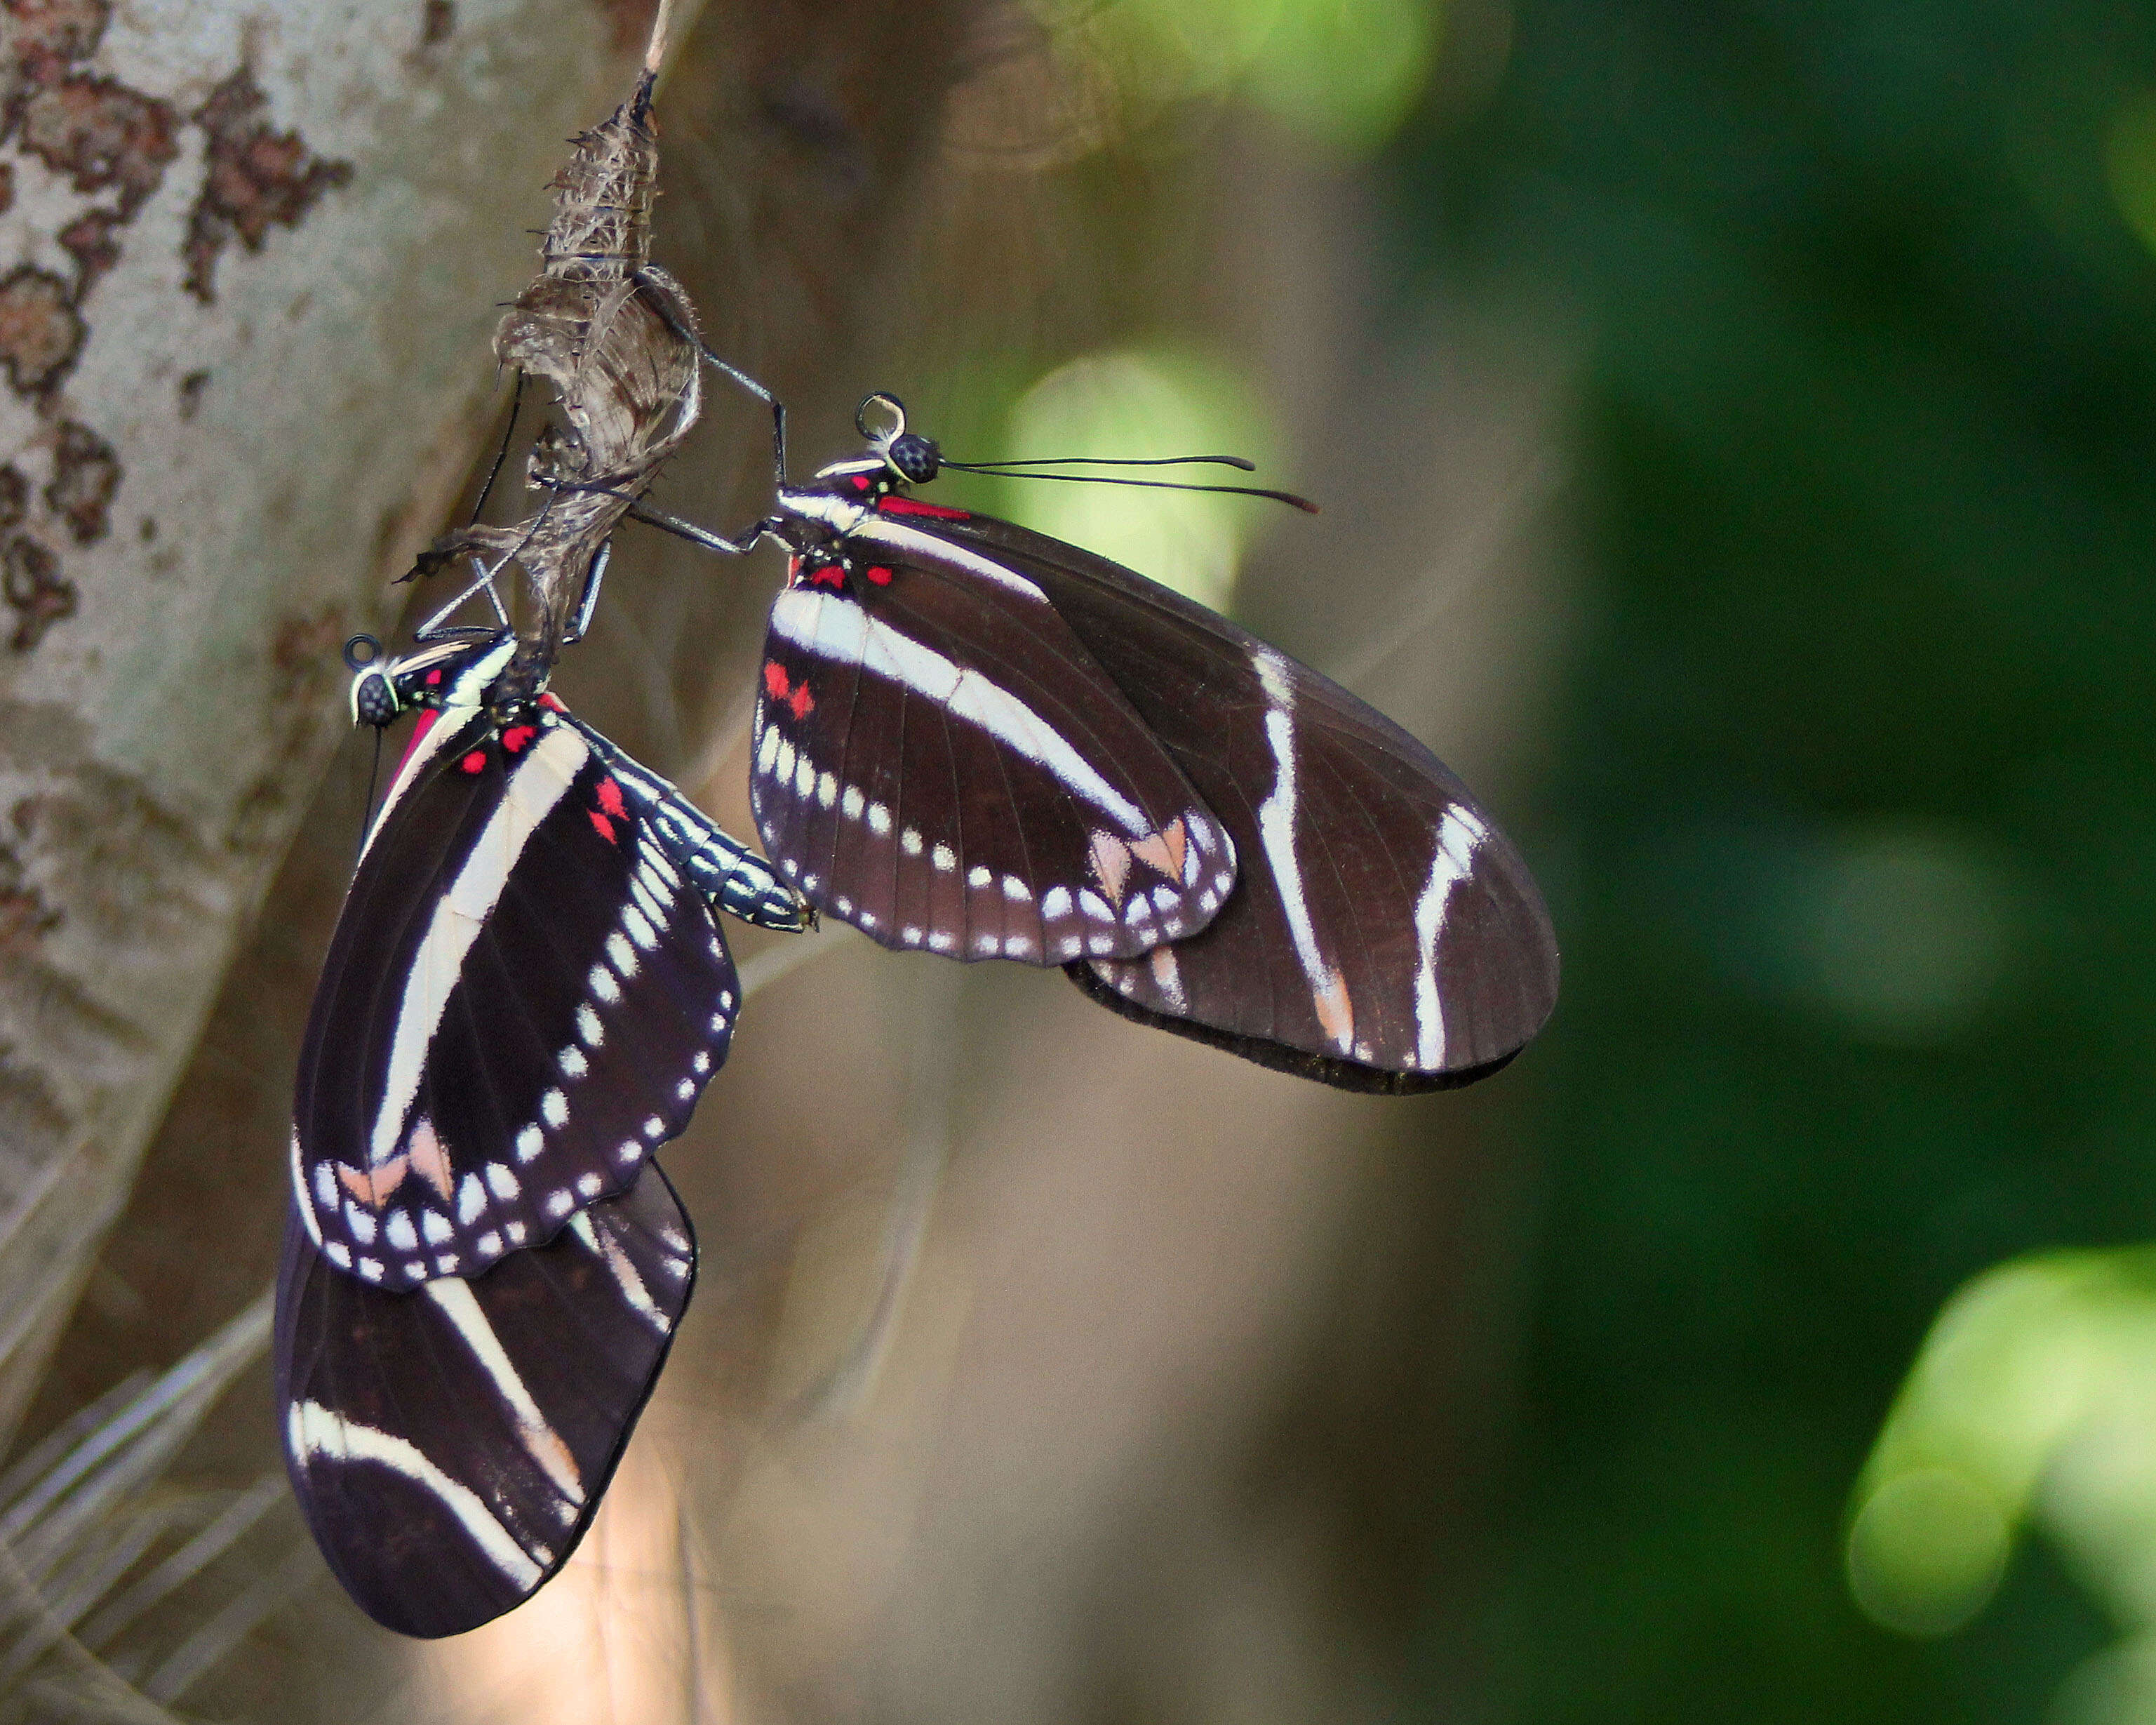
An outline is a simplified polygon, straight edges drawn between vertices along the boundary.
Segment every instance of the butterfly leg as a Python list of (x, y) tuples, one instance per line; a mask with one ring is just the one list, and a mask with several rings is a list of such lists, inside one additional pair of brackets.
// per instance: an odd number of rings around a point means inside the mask
[(474, 505), (468, 526), (477, 524), (512, 446), (527, 373), (521, 367), (516, 372), (507, 418), (502, 438)]
[(647, 301), (676, 337), (694, 346), (703, 361), (772, 409), (773, 415), (775, 473), (778, 485), (784, 486), (787, 477), (785, 408), (771, 390), (712, 352), (690, 322), (678, 311), (670, 281), (654, 278), (654, 271), (638, 271), (632, 279), (647, 293)]
[(565, 632), (562, 645), (573, 645), (584, 637), (595, 609), (600, 588), (611, 554), (611, 538), (602, 543), (593, 555), (588, 568), (584, 586), (568, 630)]
[[(535, 481), (547, 484), (552, 492), (583, 492), (619, 498), (627, 503), (626, 516), (722, 554), (745, 555), (782, 524), (777, 518), (762, 518), (732, 538), (645, 505), (635, 493), (608, 486), (562, 481)], [(595, 603), (595, 587), (603, 566), (595, 566), (594, 573), (588, 574), (585, 595), (580, 604), (580, 615), (588, 614), (588, 607)]]
[(467, 600), (484, 591), (502, 628), (510, 626), (511, 620), (494, 584), (495, 579), (508, 561), (506, 558), (490, 569), (476, 555), (470, 560), (477, 578), (414, 631), (415, 641), (428, 642), (453, 639), (467, 635), (492, 635), (494, 631), (471, 626), (452, 628), (445, 626), (446, 621)]
[(493, 632), (469, 627), (445, 628), (446, 620), (467, 600), (484, 590), (502, 629), (511, 626), (511, 620), (495, 584), (495, 579), (521, 554), (544, 526), (553, 507), (555, 498), (551, 494), (520, 540), (490, 567), (475, 554), (470, 559), (477, 578), (413, 631), (415, 641), (428, 641), (452, 639), (463, 635)]
[(632, 504), (627, 512), (630, 518), (722, 554), (744, 555), (762, 538), (773, 532), (779, 524), (774, 518), (765, 518), (756, 522), (733, 539), (639, 502)]

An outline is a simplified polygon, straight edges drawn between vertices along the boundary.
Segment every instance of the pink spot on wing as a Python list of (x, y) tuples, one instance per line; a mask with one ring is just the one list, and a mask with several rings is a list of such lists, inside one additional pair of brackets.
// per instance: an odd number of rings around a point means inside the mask
[(423, 739), (440, 718), (439, 709), (429, 708), (422, 710), (398, 764), (398, 771), (401, 774), (406, 763), (409, 761)]
[(597, 788), (597, 796), (601, 807), (606, 814), (618, 819), (625, 818), (625, 805), (623, 794), (618, 782), (609, 775), (601, 780)]
[(844, 572), (838, 564), (827, 564), (813, 570), (808, 578), (810, 584), (826, 584), (837, 589), (844, 586)]
[(909, 497), (890, 496), (879, 500), (875, 507), (886, 513), (921, 516), (933, 518), (960, 521), (971, 519), (970, 512), (921, 502)]
[(436, 667), (429, 672), (424, 680), (427, 687), (438, 687), (442, 683), (444, 673), (441, 668)]
[(596, 811), (588, 811), (588, 817), (596, 831), (609, 843), (617, 842), (613, 822), (603, 814)]
[(784, 698), (789, 687), (789, 678), (784, 667), (775, 661), (768, 661), (763, 667), (763, 678), (767, 693), (773, 699)]
[(475, 750), (467, 754), (459, 763), (460, 769), (468, 775), (475, 775), (482, 770), (487, 760), (484, 750)]
[(865, 570), (865, 578), (871, 583), (881, 586), (888, 586), (893, 579), (893, 572), (890, 568), (880, 566), (870, 566)]
[(512, 754), (519, 753), (536, 737), (536, 728), (529, 724), (508, 728), (502, 734), (502, 741), (505, 750)]
[(851, 483), (857, 492), (865, 492), (870, 488), (870, 477), (865, 474), (858, 474), (852, 476)]
[(807, 682), (799, 682), (795, 685), (788, 703), (797, 720), (804, 718), (815, 704)]
[(567, 711), (565, 704), (555, 695), (550, 692), (542, 694), (539, 698), (540, 704), (557, 712), (564, 713)]

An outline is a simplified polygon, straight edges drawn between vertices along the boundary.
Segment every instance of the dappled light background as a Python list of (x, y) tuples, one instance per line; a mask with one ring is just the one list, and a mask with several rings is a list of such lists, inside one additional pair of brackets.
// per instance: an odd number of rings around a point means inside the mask
[[(162, 1663), (112, 1666), (186, 1714), (283, 1720), (871, 1721), (2127, 1722), (2156, 1717), (2156, 13), (2086, 0), (1835, 7), (1569, 0), (1091, 0), (766, 12), (715, 3), (667, 90), (660, 255), (696, 294), (711, 340), (788, 397), (803, 464), (846, 451), (855, 399), (880, 387), (961, 457), (1240, 451), (1326, 507), (1315, 521), (1264, 503), (947, 476), (946, 492), (1104, 549), (1232, 613), (1390, 711), (1464, 773), (1531, 857), (1559, 924), (1565, 988), (1551, 1030), (1505, 1074), (1470, 1092), (1403, 1101), (1340, 1096), (1123, 1023), (1049, 975), (894, 958), (846, 932), (736, 942), (756, 990), (728, 1068), (666, 1160), (704, 1242), (703, 1279), (674, 1357), (588, 1542), (536, 1603), (470, 1638), (418, 1649), (372, 1630), (323, 1578), (275, 1494), (264, 1373), (239, 1376), (172, 1465), (173, 1501), (246, 1521), (216, 1552), (249, 1609), (172, 1630)], [(364, 796), (357, 749), (326, 785), (24, 1434), (33, 1442), (138, 1368), (160, 1372), (216, 1336), (234, 1360), (274, 1253), (290, 1062)], [(735, 565), (625, 534), (596, 628), (557, 683), (577, 707), (746, 832), (746, 695), (776, 558)], [(768, 494), (758, 415), (721, 399), (658, 502), (730, 529)]]

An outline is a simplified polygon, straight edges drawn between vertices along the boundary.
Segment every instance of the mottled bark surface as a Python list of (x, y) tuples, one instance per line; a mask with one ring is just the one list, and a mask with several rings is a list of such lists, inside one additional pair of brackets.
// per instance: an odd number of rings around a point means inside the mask
[(421, 8), (405, 2), (112, 7), (104, 0), (11, 0), (0, 16), (9, 204), (0, 254), (0, 1432), (11, 1429), (213, 1001), (218, 983), (338, 739), (336, 643), (385, 615), (385, 581), (436, 528), (485, 413), (485, 337), (497, 302), (529, 273), (527, 239), (493, 214), (507, 192), (544, 183), (566, 133), (612, 98), (628, 67), (613, 19), (584, 0), (467, 0), (430, 43)]

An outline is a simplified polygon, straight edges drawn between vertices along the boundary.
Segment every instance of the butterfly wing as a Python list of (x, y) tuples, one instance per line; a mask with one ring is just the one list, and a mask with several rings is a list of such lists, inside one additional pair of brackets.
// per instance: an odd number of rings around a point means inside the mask
[(634, 761), (608, 739), (547, 695), (542, 698), (578, 730), (594, 753), (603, 760), (668, 855), (716, 909), (759, 927), (788, 933), (803, 932), (809, 924), (808, 906), (781, 878), (770, 863), (717, 826), (668, 781)]
[(1007, 523), (973, 518), (880, 522), (875, 536), (895, 552), (927, 531), (1012, 569), (1037, 586), (1130, 702), (1232, 837), (1240, 862), (1238, 889), (1206, 929), (1137, 957), (1099, 956), (1069, 966), (1081, 988), (1126, 1015), (1228, 1048), (1253, 1059), (1348, 1088), (1408, 1091), (1466, 1083), (1497, 1068), (1539, 1030), (1555, 1003), (1558, 955), (1548, 912), (1523, 860), (1459, 780), (1420, 743), (1351, 693), (1214, 614), (1116, 564)]
[(665, 1176), (654, 1164), (621, 1196), (593, 1203), (547, 1246), (510, 1254), (482, 1277), (438, 1279), (413, 1291), (388, 1291), (330, 1267), (296, 1215), (289, 1222), (278, 1287), (275, 1338), (276, 1400), (290, 1482), (319, 1547), (352, 1599), (375, 1620), (404, 1635), (433, 1637), (468, 1631), (521, 1603), (562, 1565), (584, 1532), (658, 1375), (694, 1284), (696, 1252), (689, 1222)]
[(291, 1155), (297, 1199), (312, 1238), (335, 1265), (391, 1287), (482, 1270), (507, 1253), (549, 1239), (583, 1205), (628, 1187), (654, 1149), (685, 1127), (705, 1084), (726, 1058), (739, 983), (709, 906), (649, 819), (579, 730), (552, 709), (501, 732), (483, 713), (436, 723), (408, 756), (351, 887), (318, 986), (300, 1065)]
[(1204, 925), (1233, 885), (1235, 853), (1217, 821), (1120, 691), (1038, 590), (1022, 578), (927, 537), (906, 557), (869, 556), (849, 569), (800, 561), (773, 605), (755, 723), (752, 803), (768, 852), (811, 902), (889, 947), (1048, 964), (1085, 955), (1132, 955)]

